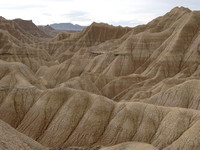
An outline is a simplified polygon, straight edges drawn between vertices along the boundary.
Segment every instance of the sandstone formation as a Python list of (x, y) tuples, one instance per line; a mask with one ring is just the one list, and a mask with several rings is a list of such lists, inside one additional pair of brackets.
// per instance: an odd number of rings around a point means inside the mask
[(9, 125), (5, 123), (2, 121), (0, 121), (0, 149), (5, 150), (17, 150), (15, 149), (22, 150), (47, 150), (49, 149), (45, 147), (38, 143), (32, 139), (28, 137), (14, 129)]
[(49, 38), (48, 37), (50, 36), (44, 32), (37, 27), (32, 21), (33, 20), (28, 21), (30, 20), (15, 19), (14, 22), (15, 22), (25, 31), (37, 37)]
[(100, 149), (103, 150), (124, 150), (122, 149), (131, 150), (157, 150), (156, 148), (150, 145), (144, 143), (132, 142), (128, 142), (124, 143), (108, 147)]
[(73, 33), (61, 32), (55, 35), (50, 27), (39, 28), (29, 21), (19, 20), (10, 20), (0, 17), (0, 133), (0, 149), (72, 149), (93, 150), (97, 149), (106, 150), (146, 150), (154, 150), (158, 149), (171, 150), (200, 150), (200, 41), (200, 11), (192, 11), (183, 7), (176, 7), (166, 14), (153, 20), (147, 24), (132, 28), (124, 27), (117, 27), (102, 23), (93, 23), (82, 31)]

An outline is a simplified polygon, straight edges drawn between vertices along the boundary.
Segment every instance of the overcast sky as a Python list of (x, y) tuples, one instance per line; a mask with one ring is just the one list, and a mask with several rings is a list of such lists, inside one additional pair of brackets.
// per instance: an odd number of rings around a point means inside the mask
[(169, 11), (173, 8), (177, 6), (183, 6), (188, 8), (192, 10), (200, 10), (200, 0), (0, 0), (0, 15), (8, 19), (21, 18), (27, 20), (33, 20), (34, 23), (38, 25), (44, 25), (53, 23), (70, 22), (75, 24), (86, 25), (90, 25), (93, 21), (98, 22), (103, 22), (115, 25), (130, 26), (134, 26), (140, 24), (144, 24), (159, 16), (163, 15)]

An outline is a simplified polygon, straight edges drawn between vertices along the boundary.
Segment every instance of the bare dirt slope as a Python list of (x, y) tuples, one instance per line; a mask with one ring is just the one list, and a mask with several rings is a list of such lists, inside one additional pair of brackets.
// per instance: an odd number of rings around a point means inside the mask
[[(0, 21), (0, 120), (0, 130), (6, 125), (3, 121), (11, 125), (13, 132), (7, 131), (9, 136), (2, 136), (1, 140), (7, 138), (4, 146), (11, 142), (11, 135), (19, 132), (31, 138), (34, 146), (38, 142), (44, 146), (54, 149), (100, 149), (104, 150), (139, 149), (156, 149), (175, 150), (179, 149), (190, 150), (200, 150), (200, 144), (200, 50), (200, 11), (192, 11), (183, 7), (176, 7), (164, 15), (153, 20), (147, 24), (131, 28), (117, 27), (102, 23), (93, 23), (82, 31), (75, 33), (60, 33), (52, 38), (39, 38), (34, 33), (40, 34), (39, 28), (31, 28), (24, 28), (31, 22), (20, 21), (21, 26), (14, 20), (7, 20), (1, 16)], [(12, 148), (22, 145), (26, 149), (35, 149), (22, 139), (16, 137)]]
[(32, 21), (33, 20), (27, 20), (17, 19), (12, 20), (17, 23), (23, 30), (37, 37), (49, 38), (50, 36), (43, 31), (38, 28)]
[(0, 149), (3, 150), (47, 150), (49, 149), (43, 146), (37, 142), (21, 133), (14, 129), (9, 125), (5, 123), (2, 121), (0, 121)]

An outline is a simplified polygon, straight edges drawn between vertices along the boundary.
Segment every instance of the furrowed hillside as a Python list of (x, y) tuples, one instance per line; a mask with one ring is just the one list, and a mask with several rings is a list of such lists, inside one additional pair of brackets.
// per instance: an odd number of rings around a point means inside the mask
[(57, 149), (108, 150), (118, 150), (122, 149), (129, 150), (154, 150), (158, 149), (171, 150), (183, 149), (188, 150), (200, 150), (200, 144), (200, 30), (200, 11), (192, 11), (183, 7), (176, 7), (166, 14), (155, 19), (145, 25), (140, 25), (133, 28), (109, 25), (104, 23), (93, 23), (82, 31), (73, 33), (61, 32), (56, 35), (52, 33), (52, 29), (47, 29), (35, 26), (32, 22), (19, 19), (9, 21), (0, 16), (0, 135), (0, 149)]

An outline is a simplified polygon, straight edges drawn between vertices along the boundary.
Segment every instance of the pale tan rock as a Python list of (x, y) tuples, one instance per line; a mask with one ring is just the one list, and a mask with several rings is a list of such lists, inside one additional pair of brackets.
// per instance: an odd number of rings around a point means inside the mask
[(2, 121), (0, 121), (0, 149), (5, 150), (47, 150), (49, 149), (45, 147), (38, 143), (32, 139), (19, 132), (13, 128), (9, 125), (5, 123)]
[(155, 147), (148, 144), (136, 142), (126, 142), (124, 143), (119, 144), (112, 146), (99, 149), (102, 150), (157, 150), (157, 148), (155, 148)]
[[(177, 149), (196, 150), (200, 149), (200, 113), (199, 106), (200, 96), (199, 92), (200, 88), (200, 21), (200, 12), (177, 6), (165, 15), (157, 18), (147, 24), (131, 28), (115, 27), (107, 24), (99, 23), (94, 23), (78, 33), (62, 33), (51, 39), (43, 39), (30, 35), (40, 32), (32, 28), (33, 23), (28, 29), (26, 21), (20, 21), (21, 26), (14, 21), (0, 18), (0, 118), (22, 133), (45, 146), (55, 149), (64, 148), (92, 149), (96, 148), (109, 149), (160, 149), (173, 150)], [(16, 137), (14, 143), (10, 139), (10, 132), (8, 137), (1, 136), (9, 139), (5, 145), (10, 143), (11, 148), (22, 146), (26, 149), (35, 149)]]
[(51, 37), (37, 27), (32, 21), (33, 20), (27, 20), (17, 19), (12, 20), (17, 23), (23, 30), (33, 35), (34, 36), (39, 37), (48, 38)]

